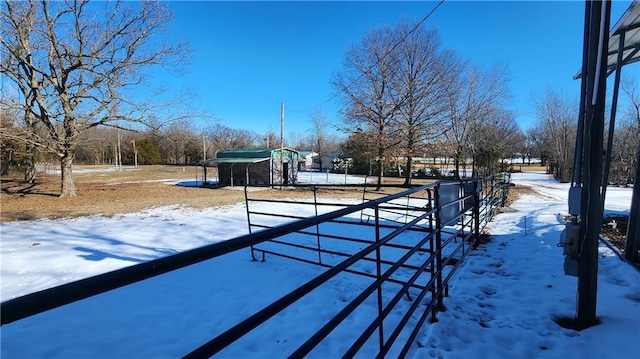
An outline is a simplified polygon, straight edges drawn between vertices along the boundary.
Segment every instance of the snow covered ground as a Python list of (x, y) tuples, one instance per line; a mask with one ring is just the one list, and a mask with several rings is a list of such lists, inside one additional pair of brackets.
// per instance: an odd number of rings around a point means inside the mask
[[(598, 295), (598, 315), (602, 324), (580, 332), (561, 328), (552, 320), (556, 317), (575, 315), (577, 278), (564, 275), (562, 249), (556, 246), (563, 226), (561, 216), (566, 213), (567, 185), (558, 184), (542, 173), (513, 174), (513, 182), (532, 186), (538, 193), (521, 197), (512, 206), (518, 212), (499, 214), (490, 225), (493, 240), (472, 252), (456, 275), (445, 303), (447, 310), (438, 314), (439, 322), (425, 325), (410, 356), (417, 358), (545, 358), (568, 357), (599, 358), (639, 358), (640, 352), (640, 273), (622, 261), (607, 247), (600, 247)], [(2, 358), (68, 358), (175, 357), (184, 355), (222, 331), (317, 275), (325, 269), (279, 258), (270, 258), (264, 263), (252, 262), (248, 249), (237, 252), (90, 298), (3, 326), (0, 330)], [(198, 210), (175, 206), (150, 209), (144, 212), (110, 217), (94, 216), (71, 219), (10, 222), (1, 224), (1, 297), (3, 301), (28, 293), (248, 233), (244, 205)], [(231, 358), (246, 357), (269, 358), (286, 356), (371, 281), (346, 273), (282, 313), (274, 324), (264, 326), (219, 354)], [(313, 351), (311, 357), (337, 357), (351, 344), (341, 339), (367, 326), (375, 312), (375, 302), (368, 301), (319, 347)], [(607, 210), (618, 213), (628, 213), (631, 189), (608, 188)], [(368, 343), (359, 354), (367, 358), (377, 353), (377, 343)], [(270, 205), (269, 211), (287, 211)], [(299, 215), (312, 215), (298, 209)]]
[(298, 183), (303, 184), (311, 183), (320, 184), (357, 184), (364, 183), (365, 179), (365, 176), (357, 176), (346, 174), (310, 171), (298, 171)]

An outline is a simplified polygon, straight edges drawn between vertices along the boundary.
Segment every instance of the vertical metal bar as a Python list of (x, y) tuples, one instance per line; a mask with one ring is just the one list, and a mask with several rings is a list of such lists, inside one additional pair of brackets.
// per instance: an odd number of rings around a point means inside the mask
[(577, 328), (582, 329), (587, 328), (596, 324), (597, 281), (598, 263), (598, 243), (602, 220), (601, 195), (603, 137), (606, 89), (606, 51), (601, 50), (608, 48), (609, 29), (611, 1), (602, 1), (593, 6), (590, 25), (592, 38), (589, 45), (590, 57), (588, 72), (593, 76), (598, 73), (600, 78), (594, 78), (598, 85), (594, 83), (589, 92), (587, 98), (596, 100), (584, 104), (587, 110), (585, 114), (585, 135), (583, 151), (584, 157), (583, 175), (584, 179), (584, 186), (581, 199), (580, 246), (580, 252), (578, 258), (578, 283)]
[(626, 32), (623, 31), (619, 36), (619, 42), (615, 75), (613, 92), (612, 96), (611, 109), (607, 142), (607, 147), (606, 147), (603, 178), (602, 191), (601, 198), (602, 196), (602, 210), (604, 214), (604, 209), (609, 176), (612, 149), (616, 115), (620, 82), (621, 74), (623, 49), (624, 49), (625, 36)]
[[(362, 203), (365, 203), (366, 199), (366, 191), (368, 176), (364, 178), (366, 179), (365, 180), (363, 186), (363, 192), (362, 199)], [(364, 214), (364, 210), (363, 208), (360, 212), (360, 219), (361, 223), (364, 222), (363, 218)]]
[(474, 207), (472, 212), (473, 214), (474, 239), (473, 248), (476, 248), (479, 243), (480, 235), (479, 229), (480, 225), (480, 195), (478, 187), (479, 180), (474, 180), (473, 185), (473, 195)]
[[(248, 229), (249, 234), (252, 234), (252, 232), (250, 216), (249, 202), (248, 195), (248, 186), (245, 186), (244, 189), (245, 203), (247, 219)], [(257, 261), (254, 251), (254, 246), (252, 245), (250, 246), (251, 256), (253, 261)]]
[(435, 205), (435, 218), (436, 226), (435, 230), (436, 244), (435, 242), (436, 248), (435, 252), (436, 254), (436, 282), (437, 308), (439, 310), (443, 308), (443, 299), (442, 292), (443, 288), (442, 281), (442, 236), (441, 229), (442, 231), (441, 214), (440, 191), (441, 185), (439, 182), (435, 187), (434, 197)]
[(233, 171), (233, 167), (235, 163), (231, 163), (230, 168), (230, 180), (231, 184), (230, 182), (231, 187), (234, 187), (234, 180)]
[(407, 198), (406, 210), (405, 217), (405, 224), (408, 223), (409, 219), (408, 218), (409, 214), (409, 210), (410, 202), (411, 195), (408, 195)]
[[(382, 295), (382, 283), (381, 276), (382, 272), (381, 265), (381, 252), (380, 247), (376, 247), (376, 269), (378, 285), (377, 290), (377, 302), (378, 310), (379, 326), (378, 330), (379, 338), (379, 347), (381, 353), (384, 347), (384, 338), (383, 325), (382, 314), (383, 310)], [(379, 206), (377, 203), (374, 208), (375, 218), (375, 238), (377, 244), (380, 240), (380, 231), (379, 210)]]
[[(435, 263), (431, 258), (431, 263), (429, 267), (429, 275), (430, 273), (429, 281), (427, 283), (432, 280), (436, 272), (435, 269)], [(433, 200), (432, 191), (430, 188), (427, 192), (427, 196), (429, 209), (434, 208)], [(430, 235), (429, 244), (429, 253), (434, 253), (435, 239), (435, 235)], [(434, 220), (434, 216), (432, 212), (429, 216), (429, 232), (432, 234), (434, 230), (433, 224)], [(437, 295), (435, 283), (434, 283), (428, 288), (431, 293), (432, 300)], [(435, 310), (431, 310), (431, 321), (432, 323), (437, 321)]]
[(496, 216), (499, 199), (499, 198), (497, 194), (496, 183), (496, 181), (495, 174), (492, 178), (493, 183), (492, 196), (492, 218)]
[[(429, 208), (427, 209), (435, 208), (434, 196), (432, 194), (432, 188), (427, 191), (428, 204)], [(435, 245), (435, 236), (431, 234), (429, 242), (429, 253), (435, 253), (434, 247)], [(429, 216), (429, 232), (432, 233), (434, 232), (434, 215), (432, 212)], [(430, 279), (431, 281), (436, 273), (436, 265), (432, 259), (429, 272), (430, 274)], [(434, 282), (429, 289), (431, 293), (432, 300), (437, 294), (436, 285)], [(436, 314), (436, 310), (431, 310), (431, 322), (437, 322)]]
[[(318, 260), (319, 264), (322, 264), (321, 253), (320, 235), (319, 228), (319, 224), (316, 224), (316, 234), (317, 240), (318, 256)], [(314, 205), (315, 209), (315, 215), (317, 218), (318, 214), (317, 195), (317, 191), (318, 187), (317, 186), (313, 186)]]
[(638, 249), (640, 245), (640, 145), (637, 150), (637, 164), (634, 182), (630, 212), (628, 222), (625, 250), (624, 254), (626, 259), (634, 263), (638, 263)]
[(578, 118), (578, 125), (576, 143), (574, 154), (574, 162), (571, 183), (571, 187), (576, 186), (581, 186), (582, 180), (582, 163), (583, 141), (585, 110), (587, 86), (589, 79), (587, 72), (589, 37), (589, 23), (591, 8), (591, 1), (585, 1), (585, 17), (584, 21), (585, 25), (583, 37), (583, 55), (581, 73), (581, 83), (580, 102)]

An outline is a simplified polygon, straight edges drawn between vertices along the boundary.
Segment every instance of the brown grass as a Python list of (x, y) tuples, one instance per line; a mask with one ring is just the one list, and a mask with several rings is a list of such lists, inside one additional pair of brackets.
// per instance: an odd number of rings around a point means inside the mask
[(515, 184), (510, 187), (508, 196), (505, 205), (506, 207), (510, 207), (515, 200), (519, 199), (523, 195), (538, 195), (536, 191), (534, 191), (531, 187), (524, 185), (519, 185)]
[[(36, 184), (32, 185), (21, 182), (21, 175), (2, 177), (1, 181), (0, 208), (0, 221), (28, 220), (43, 218), (56, 219), (100, 214), (109, 216), (120, 213), (131, 213), (158, 206), (181, 205), (199, 209), (244, 202), (243, 187), (213, 189), (196, 187), (184, 187), (167, 184), (168, 181), (193, 180), (196, 176), (196, 167), (168, 166), (142, 166), (137, 169), (118, 172), (98, 172), (84, 173), (78, 172), (74, 174), (77, 196), (70, 198), (59, 198), (60, 188), (60, 176), (38, 176)], [(250, 193), (252, 198), (313, 198), (313, 193), (309, 190), (261, 189)], [(361, 190), (346, 190), (326, 189), (319, 192), (322, 197), (345, 198), (361, 198), (362, 194)], [(78, 166), (74, 169), (98, 169), (100, 166)], [(216, 173), (214, 168), (209, 169), (208, 176), (215, 177)], [(203, 176), (198, 167), (198, 180)]]
[[(165, 166), (141, 166), (136, 169), (126, 169), (120, 172), (114, 171), (104, 171), (105, 166), (76, 166), (74, 175), (78, 196), (70, 198), (59, 198), (60, 188), (60, 176), (52, 176), (38, 175), (36, 184), (31, 185), (22, 182), (22, 176), (18, 174), (1, 178), (0, 211), (0, 222), (46, 218), (50, 219), (74, 217), (99, 214), (109, 216), (120, 213), (132, 213), (159, 206), (180, 205), (200, 209), (244, 202), (243, 187), (209, 189), (211, 188), (185, 187), (167, 184), (172, 181), (202, 179), (202, 172), (199, 167)], [(252, 198), (289, 198), (312, 199), (314, 194), (309, 190), (273, 189), (261, 189), (250, 193)], [(321, 188), (318, 194), (319, 198), (362, 198), (362, 188), (344, 189)], [(405, 181), (401, 178), (384, 177), (384, 184), (401, 184)], [(530, 190), (525, 187), (516, 186), (511, 189), (510, 201), (520, 192)], [(412, 184), (428, 184), (434, 180), (413, 179)], [(390, 194), (402, 189), (385, 188), (383, 194)], [(215, 168), (210, 168), (208, 174), (211, 178), (217, 176)], [(84, 172), (80, 170), (94, 170), (94, 172)], [(367, 197), (374, 198), (374, 194)]]
[[(165, 179), (182, 180), (195, 178), (195, 170), (191, 168), (164, 166), (145, 166), (135, 170), (127, 170), (120, 172), (99, 172), (74, 174), (77, 196), (70, 198), (59, 198), (60, 188), (60, 176), (39, 176), (35, 185), (24, 184), (18, 176), (2, 178), (2, 192), (1, 197), (2, 207), (0, 221), (23, 220), (42, 218), (54, 218), (73, 217), (96, 214), (112, 215), (118, 213), (134, 212), (156, 206), (179, 204), (200, 208), (215, 205), (234, 203), (242, 199), (242, 192), (221, 190), (215, 198), (210, 190), (199, 188), (190, 188), (171, 185), (157, 181)], [(77, 169), (86, 169), (91, 167), (78, 165)]]

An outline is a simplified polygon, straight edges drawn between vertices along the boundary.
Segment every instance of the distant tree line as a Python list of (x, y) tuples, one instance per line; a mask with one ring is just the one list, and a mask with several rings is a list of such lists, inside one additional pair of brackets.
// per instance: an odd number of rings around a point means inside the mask
[[(536, 125), (528, 130), (526, 134), (525, 151), (534, 156), (541, 158), (548, 168), (549, 172), (562, 182), (569, 182), (572, 178), (575, 145), (577, 136), (578, 125), (578, 102), (577, 95), (570, 96), (548, 89), (544, 95), (534, 98), (535, 111), (538, 119)], [(633, 78), (626, 78), (621, 85), (621, 96), (628, 100), (619, 102), (625, 104), (617, 112), (612, 145), (609, 182), (624, 185), (633, 183), (634, 174), (638, 165), (636, 153), (640, 144), (640, 91), (637, 80)], [(610, 113), (606, 113), (605, 124), (608, 125)], [(608, 127), (603, 135), (606, 145)]]
[[(16, 168), (24, 172), (25, 181), (34, 183), (36, 161), (59, 162), (61, 169), (61, 196), (75, 196), (72, 164), (196, 164), (225, 148), (278, 147), (281, 140), (271, 129), (264, 133), (228, 127), (218, 123), (196, 128), (193, 118), (201, 118), (179, 97), (168, 101), (146, 81), (149, 68), (161, 66), (178, 70), (188, 52), (183, 44), (164, 43), (162, 35), (171, 16), (167, 6), (157, 2), (143, 3), (70, 1), (62, 2), (15, 1), (5, 0), (0, 6), (0, 69), (7, 85), (0, 99), (0, 170), (3, 175)], [(499, 63), (487, 68), (475, 66), (452, 50), (442, 47), (437, 30), (424, 28), (421, 24), (404, 21), (396, 25), (376, 27), (346, 51), (342, 69), (330, 79), (340, 101), (341, 127), (346, 136), (343, 140), (329, 134), (330, 123), (320, 108), (309, 115), (309, 129), (304, 133), (291, 133), (284, 140), (286, 146), (301, 150), (311, 150), (321, 155), (340, 152), (349, 162), (351, 172), (377, 175), (379, 184), (386, 173), (401, 174), (410, 185), (416, 157), (450, 158), (457, 178), (470, 168), (472, 176), (484, 176), (506, 168), (503, 159), (517, 156), (538, 157), (560, 181), (571, 180), (577, 125), (577, 100), (553, 90), (534, 97), (533, 104), (538, 122), (524, 134), (507, 106), (511, 98), (508, 88), (509, 75), (505, 65)], [(612, 150), (611, 182), (630, 183), (637, 165), (635, 153), (640, 139), (640, 93), (636, 79), (630, 79), (621, 86), (629, 104), (619, 112)]]
[[(459, 178), (468, 158), (473, 158), (473, 175), (485, 175), (499, 170), (499, 160), (522, 150), (524, 136), (516, 124), (514, 115), (505, 108), (510, 96), (507, 86), (509, 77), (504, 65), (497, 64), (487, 70), (473, 66), (451, 50), (442, 49), (437, 29), (426, 29), (416, 24), (402, 22), (397, 25), (375, 28), (347, 51), (342, 70), (334, 75), (332, 83), (342, 100), (343, 123), (349, 137), (343, 148), (346, 155), (354, 158), (354, 169), (376, 174), (380, 185), (386, 169), (395, 162), (398, 172), (404, 172), (405, 184), (410, 184), (413, 158), (424, 154), (448, 156), (453, 159), (455, 177)], [(397, 163), (398, 158), (404, 158), (404, 164)]]
[[(217, 123), (212, 124), (204, 128), (196, 127), (192, 121), (182, 119), (160, 129), (137, 130), (122, 128), (96, 127), (82, 133), (79, 137), (75, 155), (75, 164), (102, 165), (116, 165), (121, 155), (123, 165), (134, 165), (136, 161), (138, 165), (162, 164), (177, 165), (193, 165), (201, 163), (205, 159), (214, 157), (218, 151), (233, 148), (260, 148), (280, 146), (280, 139), (272, 130), (262, 134), (255, 131), (230, 127)], [(285, 146), (300, 150), (310, 150), (323, 154), (339, 151), (340, 143), (338, 139), (330, 135), (326, 125), (326, 119), (320, 111), (311, 116), (312, 127), (303, 134), (293, 132), (285, 137)], [(25, 142), (12, 138), (1, 142), (3, 174), (7, 174), (12, 165), (17, 170), (23, 171), (27, 153)], [(0, 125), (4, 133), (19, 132), (19, 123), (10, 111), (3, 110)], [(37, 152), (35, 160), (42, 162), (53, 162), (57, 158), (47, 152)]]
[[(352, 171), (377, 176), (379, 185), (385, 173), (403, 174), (406, 185), (411, 182), (414, 157), (444, 157), (452, 160), (454, 177), (460, 178), (470, 159), (471, 176), (483, 176), (507, 169), (503, 160), (518, 156), (524, 161), (533, 157), (541, 159), (549, 172), (562, 182), (571, 181), (578, 117), (578, 101), (571, 97), (550, 89), (541, 95), (534, 95), (532, 103), (537, 119), (533, 127), (523, 132), (516, 122), (515, 115), (506, 109), (511, 97), (508, 89), (509, 75), (504, 65), (496, 64), (487, 69), (474, 66), (451, 50), (442, 48), (436, 29), (426, 29), (419, 25), (402, 22), (394, 26), (382, 26), (372, 30), (346, 52), (342, 70), (333, 76), (332, 83), (341, 101), (342, 128), (348, 136), (342, 147), (345, 156), (353, 159)], [(630, 103), (615, 126), (610, 181), (617, 183), (630, 183), (637, 166), (635, 153), (640, 139), (640, 97), (635, 79), (624, 82), (622, 88)]]

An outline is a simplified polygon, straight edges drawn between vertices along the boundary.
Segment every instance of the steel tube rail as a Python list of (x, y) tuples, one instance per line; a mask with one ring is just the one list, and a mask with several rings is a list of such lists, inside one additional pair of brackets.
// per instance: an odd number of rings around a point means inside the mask
[[(271, 240), (271, 242), (282, 245), (287, 246), (308, 250), (313, 252), (318, 251), (316, 248), (299, 244), (286, 242), (278, 240)], [(365, 257), (361, 260), (375, 263), (379, 262), (379, 263), (387, 265), (392, 265), (396, 263), (388, 260), (373, 258)], [(339, 256), (346, 257), (352, 256), (352, 254), (336, 251), (322, 249), (318, 252)], [(409, 269), (417, 269), (418, 266), (411, 265), (407, 264), (402, 267)], [(287, 255), (287, 257), (293, 259), (299, 258), (291, 255)], [(256, 251), (268, 251), (259, 248), (255, 248)], [(372, 244), (372, 242), (368, 242), (368, 244)], [(314, 261), (310, 263), (315, 263)]]
[(185, 358), (199, 358), (212, 356), (220, 351), (230, 344), (258, 326), (304, 296), (332, 278), (384, 244), (396, 237), (404, 231), (403, 227), (407, 228), (422, 219), (417, 219), (402, 227), (388, 234), (377, 242), (361, 250), (352, 256), (294, 290), (251, 316), (240, 323), (214, 338), (209, 341), (185, 356)]
[[(0, 304), (2, 325), (51, 309), (248, 247), (253, 251), (261, 252), (264, 261), (265, 253), (325, 267), (326, 271), (228, 329), (189, 353), (186, 357), (202, 357), (212, 355), (222, 350), (339, 274), (347, 273), (369, 277), (374, 281), (294, 352), (291, 357), (300, 357), (309, 353), (376, 291), (378, 314), (358, 336), (345, 356), (355, 355), (378, 329), (379, 358), (387, 355), (401, 334), (411, 331), (398, 356), (405, 357), (428, 316), (436, 322), (436, 312), (443, 308), (443, 297), (448, 296), (449, 282), (465, 258), (469, 247), (476, 247), (481, 233), (499, 206), (504, 205), (509, 188), (510, 176), (496, 175), (483, 179), (473, 179), (473, 193), (468, 193), (470, 180), (441, 182), (418, 186), (378, 198), (366, 200), (366, 184), (363, 193), (363, 203), (352, 205), (319, 203), (316, 195), (318, 187), (338, 187), (334, 185), (320, 186), (297, 185), (292, 187), (311, 187), (314, 192), (313, 202), (302, 201), (250, 199), (245, 186), (246, 215), (250, 234), (100, 275), (30, 294)], [(249, 210), (250, 202), (302, 204), (315, 206), (315, 217), (306, 218), (294, 215), (268, 213)], [(375, 232), (375, 240), (321, 233), (322, 223), (333, 223), (372, 227)], [(270, 250), (253, 247), (264, 243), (299, 248), (306, 253), (317, 252), (317, 259), (307, 259)], [(332, 241), (348, 241), (366, 245), (352, 254), (321, 248), (322, 238)], [(413, 302), (397, 322), (388, 329), (385, 322), (404, 294)], [(298, 220), (274, 227), (251, 222), (251, 215), (288, 218)], [(446, 186), (459, 186), (465, 193), (449, 203), (442, 203), (440, 189)], [(393, 239), (408, 231), (423, 234), (415, 244), (390, 243)], [(400, 287), (391, 287), (393, 295), (390, 301), (384, 306), (382, 292), (384, 283), (391, 283)], [(318, 242), (310, 245), (295, 242), (305, 237), (279, 238), (293, 234), (313, 236)], [(352, 265), (375, 261), (376, 273), (368, 273)], [(453, 206), (460, 208), (451, 219), (441, 218), (441, 209)], [(418, 307), (424, 309), (412, 330), (407, 326)], [(338, 264), (323, 263), (322, 253), (337, 256)], [(402, 253), (401, 258), (391, 260), (382, 256), (383, 248), (393, 249), (393, 258)], [(340, 207), (334, 211), (317, 215), (320, 205)], [(344, 218), (360, 211), (361, 220)], [(420, 306), (427, 293), (431, 296), (425, 308)], [(416, 253), (430, 253), (417, 263)], [(364, 216), (373, 217), (375, 224), (362, 220)], [(416, 288), (419, 294), (412, 300), (410, 292), (414, 293)], [(416, 282), (427, 277), (426, 284), (422, 285)], [(253, 234), (252, 228), (266, 228)], [(389, 229), (385, 236), (380, 232), (381, 228)], [(384, 187), (407, 188), (397, 184)], [(384, 335), (383, 327), (391, 332)]]
[(0, 303), (1, 325), (7, 324), (51, 309), (131, 284), (210, 259), (263, 242), (270, 239), (353, 213), (374, 206), (387, 200), (398, 198), (432, 187), (433, 183), (422, 187), (413, 188), (401, 193), (392, 194), (386, 199), (378, 199), (363, 203), (354, 205), (315, 217), (302, 220), (252, 234), (242, 236), (222, 242), (216, 243), (135, 265), (33, 293)]
[[(325, 268), (331, 268), (334, 266), (324, 263), (318, 263), (312, 260), (305, 259), (291, 256), (272, 251), (266, 250), (257, 250), (263, 252), (276, 256), (293, 260), (305, 263), (319, 266)], [(361, 271), (349, 269), (345, 269), (343, 272), (362, 276), (374, 279), (378, 277), (374, 274)], [(401, 285), (403, 285), (407, 282), (392, 278), (386, 280), (391, 283)], [(424, 287), (418, 284), (414, 284), (410, 286), (417, 289), (423, 289)], [(423, 273), (427, 273), (425, 270)]]
[[(350, 314), (384, 282), (390, 279), (391, 275), (398, 269), (423, 245), (428, 241), (433, 234), (429, 234), (388, 269), (375, 281), (365, 289), (351, 302), (294, 352), (290, 357), (302, 357), (310, 352), (318, 344)], [(426, 268), (427, 265), (433, 261), (433, 256), (432, 254), (414, 274), (401, 289), (396, 296), (397, 298), (395, 302), (392, 300), (382, 313), (382, 320), (392, 311), (389, 308), (396, 304), (397, 302), (413, 284)], [(353, 351), (355, 344), (344, 355), (351, 358), (366, 341), (375, 330), (377, 326), (375, 319), (356, 342), (361, 344)]]
[[(382, 319), (386, 318), (403, 295), (407, 293), (410, 286), (411, 287), (430, 263), (432, 267), (436, 256), (432, 255), (426, 259), (422, 265), (420, 270), (416, 271), (407, 282), (407, 284), (400, 289), (385, 308), (382, 314)], [(347, 351), (344, 356), (347, 357), (353, 357), (361, 348), (366, 342), (376, 328), (374, 320), (358, 338)], [(395, 339), (397, 328), (403, 328), (405, 323), (401, 322), (396, 327), (389, 338), (387, 342), (381, 349), (381, 353), (388, 351), (387, 344), (389, 348)], [(432, 277), (423, 288), (422, 292), (428, 291), (428, 288), (434, 285), (434, 278)], [(423, 245), (433, 235), (429, 235), (419, 243), (419, 246)], [(406, 260), (403, 256), (404, 261), (405, 261), (416, 252), (411, 253), (407, 253)], [(414, 304), (420, 302), (421, 298), (420, 296), (414, 300)]]

